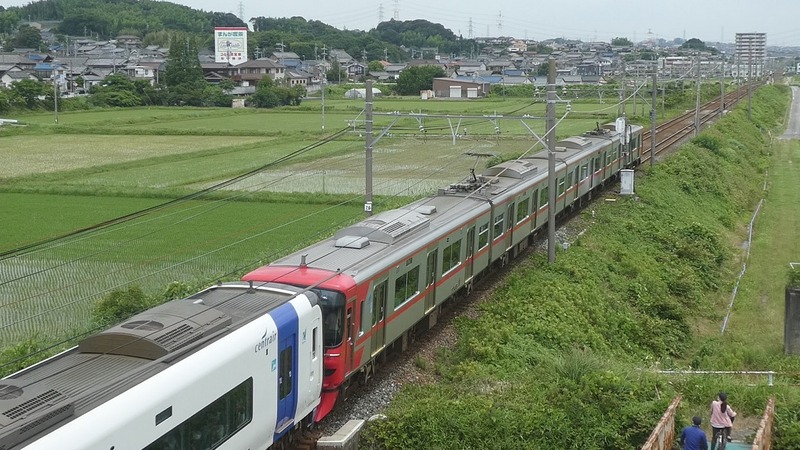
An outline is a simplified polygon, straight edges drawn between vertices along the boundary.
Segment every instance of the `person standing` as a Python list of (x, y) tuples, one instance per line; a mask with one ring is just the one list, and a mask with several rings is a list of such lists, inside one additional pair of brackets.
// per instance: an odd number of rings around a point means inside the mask
[(708, 444), (705, 432), (699, 427), (703, 420), (699, 417), (695, 415), (692, 419), (693, 425), (685, 427), (682, 432), (679, 440), (681, 448), (684, 450), (708, 450)]
[(711, 417), (710, 422), (713, 430), (712, 435), (711, 450), (715, 450), (717, 438), (720, 434), (722, 437), (719, 450), (724, 450), (729, 436), (736, 413), (727, 402), (727, 393), (720, 392), (717, 399), (711, 403)]

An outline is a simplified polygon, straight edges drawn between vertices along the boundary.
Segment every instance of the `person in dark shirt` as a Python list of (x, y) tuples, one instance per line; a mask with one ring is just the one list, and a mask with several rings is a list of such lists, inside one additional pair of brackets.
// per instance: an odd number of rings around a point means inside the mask
[(705, 432), (699, 427), (703, 420), (699, 417), (695, 415), (692, 419), (693, 425), (685, 427), (682, 432), (680, 438), (680, 445), (683, 450), (708, 450), (708, 443)]

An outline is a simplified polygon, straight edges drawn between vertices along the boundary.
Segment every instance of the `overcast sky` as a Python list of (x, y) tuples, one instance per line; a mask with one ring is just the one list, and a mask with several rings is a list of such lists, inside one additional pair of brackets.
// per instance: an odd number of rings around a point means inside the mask
[[(556, 37), (572, 39), (609, 41), (614, 37), (625, 37), (639, 42), (650, 37), (667, 39), (696, 37), (706, 42), (733, 42), (736, 32), (766, 32), (768, 45), (787, 45), (800, 46), (800, 0), (671, 0), (667, 1), (601, 0), (553, 0), (549, 1), (521, 0), (278, 0), (177, 0), (181, 4), (209, 11), (230, 12), (239, 16), (241, 6), (245, 21), (253, 17), (285, 17), (300, 16), (310, 20), (318, 20), (338, 28), (369, 30), (378, 25), (381, 13), (384, 21), (396, 16), (401, 20), (424, 19), (441, 24), (466, 38), (470, 36), (470, 20), (472, 37), (503, 35), (541, 40)], [(27, 4), (29, 0), (0, 0), (0, 4), (11, 6)]]

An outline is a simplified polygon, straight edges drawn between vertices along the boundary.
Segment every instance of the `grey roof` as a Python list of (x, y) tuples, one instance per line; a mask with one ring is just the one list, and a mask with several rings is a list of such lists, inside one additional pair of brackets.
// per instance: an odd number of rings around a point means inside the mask
[(20, 55), (14, 54), (0, 54), (0, 64), (17, 64), (22, 63), (29, 64), (33, 64), (33, 62), (24, 57)]
[(261, 59), (250, 60), (236, 66), (238, 68), (252, 68), (256, 67), (265, 68), (281, 68), (285, 66), (272, 60), (267, 58), (259, 58)]
[(292, 52), (273, 52), (273, 57), (277, 59), (294, 59), (298, 60), (301, 58), (296, 53)]
[(286, 77), (290, 78), (299, 79), (305, 79), (310, 78), (313, 76), (311, 74), (305, 71), (301, 70), (292, 70), (286, 72)]
[(332, 49), (330, 51), (329, 58), (333, 60), (337, 60), (340, 62), (353, 60), (354, 58), (345, 51), (341, 49)]
[(127, 63), (127, 59), (123, 58), (117, 59), (96, 58), (92, 58), (86, 61), (86, 65), (90, 67), (123, 67)]
[(36, 77), (32, 72), (25, 70), (21, 71), (14, 71), (6, 72), (5, 75), (13, 79), (18, 80), (29, 79), (36, 78)]
[(392, 64), (385, 66), (385, 68), (384, 68), (386, 72), (399, 72), (405, 69), (407, 65), (403, 64)]

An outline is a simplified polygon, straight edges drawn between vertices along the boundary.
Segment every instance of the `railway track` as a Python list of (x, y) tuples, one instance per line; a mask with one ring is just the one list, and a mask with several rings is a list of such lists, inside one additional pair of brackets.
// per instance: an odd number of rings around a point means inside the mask
[[(285, 448), (297, 450), (316, 450), (318, 440), (325, 435), (331, 435), (349, 419), (369, 417), (380, 411), (379, 407), (389, 400), (369, 401), (374, 396), (391, 397), (403, 382), (419, 382), (408, 372), (419, 372), (414, 368), (421, 352), (428, 352), (432, 358), (440, 347), (455, 344), (455, 334), (452, 324), (454, 318), (478, 314), (475, 306), (487, 298), (503, 279), (508, 270), (526, 260), (525, 256), (546, 246), (546, 238), (540, 235), (535, 239), (535, 243), (524, 250), (502, 270), (493, 270), (475, 284), (475, 288), (471, 293), (462, 292), (446, 303), (438, 319), (438, 325), (432, 329), (418, 332), (406, 351), (389, 353), (376, 374), (368, 378), (360, 377), (347, 391), (347, 395), (337, 409), (312, 429), (305, 429)], [(658, 126), (656, 130), (657, 140), (655, 150), (656, 159), (666, 156), (669, 152), (694, 135), (695, 111), (689, 111)], [(700, 113), (701, 129), (720, 115), (720, 100), (716, 99), (702, 105)], [(727, 110), (747, 95), (746, 87), (726, 94), (724, 101)], [(643, 132), (642, 165), (650, 159), (651, 132)], [(577, 215), (577, 211), (559, 218), (560, 227)], [(386, 383), (393, 387), (385, 388)]]
[[(655, 152), (656, 160), (678, 145), (694, 135), (696, 113), (692, 110), (685, 113), (658, 126), (656, 130), (656, 141)], [(699, 119), (701, 129), (706, 125), (720, 116), (720, 101), (718, 98), (701, 105)], [(727, 110), (747, 96), (747, 87), (741, 87), (735, 91), (726, 93), (723, 103)], [(645, 131), (642, 136), (642, 163), (649, 161), (651, 157), (651, 131)]]

